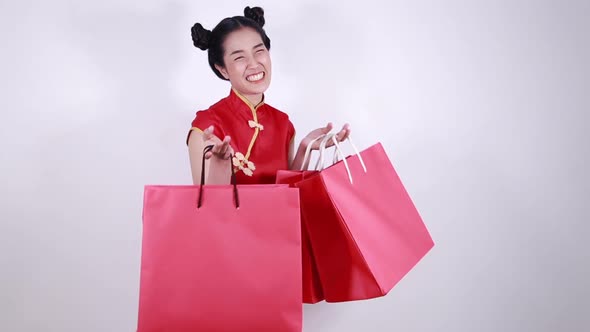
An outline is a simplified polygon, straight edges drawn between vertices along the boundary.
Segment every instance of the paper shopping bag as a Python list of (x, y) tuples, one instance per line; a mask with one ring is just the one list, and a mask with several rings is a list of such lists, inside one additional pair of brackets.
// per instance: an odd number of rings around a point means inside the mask
[(369, 299), (386, 295), (433, 247), (434, 243), (418, 211), (401, 181), (381, 144), (378, 143), (356, 155), (350, 156), (294, 184), (300, 191), (302, 219), (308, 232), (319, 274), (324, 297), (327, 302), (337, 302)]
[(163, 331), (186, 332), (191, 331), (244, 331), (285, 331), (301, 332), (302, 326), (301, 250), (299, 191), (286, 185), (234, 185), (167, 186), (149, 185), (144, 188), (143, 227), (138, 332)]
[[(310, 241), (308, 232), (304, 222), (301, 222), (302, 250), (302, 299), (304, 303), (313, 304), (321, 301), (324, 299), (318, 272)], [(314, 171), (301, 171), (279, 170), (276, 175), (276, 183), (293, 184), (300, 181), (309, 176), (318, 173)]]

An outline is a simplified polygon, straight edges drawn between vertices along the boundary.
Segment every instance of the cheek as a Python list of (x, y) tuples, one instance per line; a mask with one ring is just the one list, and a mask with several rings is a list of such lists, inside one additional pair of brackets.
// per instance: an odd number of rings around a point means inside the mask
[(241, 76), (243, 71), (241, 67), (244, 67), (237, 63), (231, 63), (226, 67), (230, 76)]
[(259, 62), (263, 63), (266, 67), (270, 67), (271, 63), (271, 60), (269, 55), (268, 54), (264, 54), (259, 57)]

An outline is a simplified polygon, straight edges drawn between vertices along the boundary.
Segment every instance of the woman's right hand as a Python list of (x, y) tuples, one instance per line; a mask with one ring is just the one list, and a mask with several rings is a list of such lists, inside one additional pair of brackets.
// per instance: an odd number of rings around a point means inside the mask
[(213, 149), (205, 154), (205, 159), (209, 159), (213, 156), (220, 159), (226, 160), (230, 158), (234, 153), (233, 149), (230, 145), (231, 138), (228, 136), (224, 137), (223, 141), (213, 134), (214, 129), (212, 125), (203, 131), (203, 139), (206, 145), (214, 145)]

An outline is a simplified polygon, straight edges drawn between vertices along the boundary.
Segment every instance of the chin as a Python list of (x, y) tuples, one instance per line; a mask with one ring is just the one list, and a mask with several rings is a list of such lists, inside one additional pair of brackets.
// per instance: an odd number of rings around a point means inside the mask
[(254, 87), (249, 87), (248, 92), (252, 94), (262, 94), (268, 89), (269, 85), (269, 84), (264, 83)]

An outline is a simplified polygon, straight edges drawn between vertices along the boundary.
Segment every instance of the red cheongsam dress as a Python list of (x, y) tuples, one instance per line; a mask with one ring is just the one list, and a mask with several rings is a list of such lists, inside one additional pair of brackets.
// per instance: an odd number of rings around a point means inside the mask
[(237, 184), (274, 184), (277, 170), (289, 169), (289, 149), (295, 134), (294, 126), (289, 119), (288, 115), (274, 108), (263, 101), (254, 107), (247, 99), (232, 88), (229, 95), (208, 108), (197, 112), (188, 135), (194, 130), (201, 131), (213, 125), (215, 135), (222, 140), (226, 136), (231, 136), (230, 144), (234, 151), (233, 163), (236, 174)]

